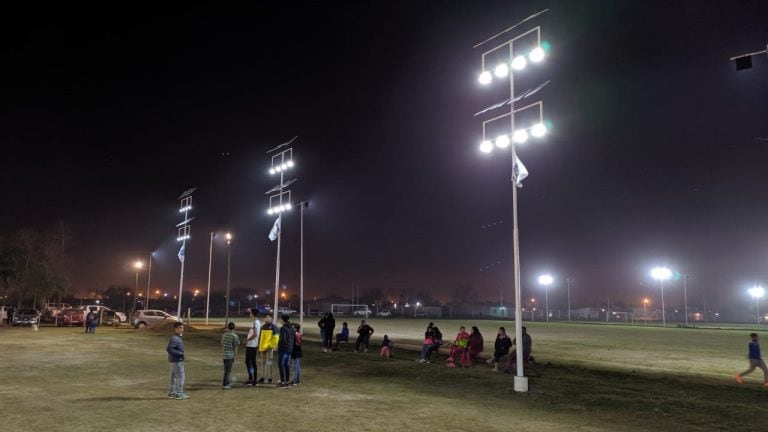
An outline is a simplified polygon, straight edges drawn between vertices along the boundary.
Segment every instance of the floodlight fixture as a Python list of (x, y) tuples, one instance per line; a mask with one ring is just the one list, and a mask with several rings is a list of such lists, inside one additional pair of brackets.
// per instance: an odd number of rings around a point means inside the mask
[(485, 141), (482, 141), (479, 148), (481, 152), (486, 153), (490, 153), (493, 149), (493, 144), (492, 142), (488, 140), (483, 140)]
[(554, 277), (548, 274), (546, 274), (538, 277), (538, 283), (545, 286), (551, 285), (554, 281)]
[(483, 71), (479, 76), (478, 80), (480, 84), (485, 85), (486, 85), (490, 84), (492, 80), (492, 76), (490, 72), (488, 71)]
[(498, 137), (497, 137), (495, 141), (495, 145), (500, 148), (502, 149), (507, 148), (510, 144), (510, 140), (508, 135), (502, 135)]
[(539, 46), (535, 48), (529, 53), (528, 57), (531, 61), (535, 63), (543, 61), (543, 60), (545, 56), (545, 52), (543, 48)]
[(518, 71), (522, 70), (526, 67), (527, 63), (527, 62), (524, 56), (517, 56), (512, 60), (511, 64), (513, 69)]
[(547, 129), (544, 123), (538, 123), (534, 125), (533, 125), (530, 130), (530, 134), (534, 137), (538, 138), (542, 137), (546, 134), (547, 130)]
[(519, 143), (521, 144), (526, 142), (528, 138), (528, 132), (524, 129), (519, 129), (514, 132), (512, 138), (515, 143)]
[(757, 299), (762, 298), (765, 294), (765, 289), (761, 286), (756, 286), (749, 289), (748, 288), (748, 293), (755, 299)]
[(666, 267), (657, 267), (651, 270), (651, 274), (652, 278), (656, 280), (663, 281), (670, 279), (672, 275), (672, 271)]
[(509, 68), (507, 64), (505, 63), (500, 63), (494, 70), (494, 75), (498, 78), (505, 78), (509, 73)]

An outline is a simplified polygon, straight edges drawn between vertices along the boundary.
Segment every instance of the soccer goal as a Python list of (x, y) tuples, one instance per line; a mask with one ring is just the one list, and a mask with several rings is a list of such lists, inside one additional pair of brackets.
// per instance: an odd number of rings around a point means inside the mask
[(368, 305), (350, 304), (332, 304), (332, 308), (331, 312), (333, 313), (334, 317), (345, 316), (360, 316), (362, 319), (374, 314)]

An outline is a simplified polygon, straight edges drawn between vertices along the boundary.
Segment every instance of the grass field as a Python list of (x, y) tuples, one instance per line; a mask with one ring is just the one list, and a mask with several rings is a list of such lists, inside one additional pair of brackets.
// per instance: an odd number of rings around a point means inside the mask
[[(762, 408), (768, 395), (756, 375), (739, 387), (732, 377), (746, 366), (745, 356), (748, 330), (688, 329), (586, 324), (527, 324), (532, 335), (537, 364), (528, 369), (530, 390), (527, 394), (514, 394), (510, 374), (494, 374), (483, 364), (469, 369), (450, 369), (440, 364), (423, 365), (415, 362), (416, 352), (396, 349), (394, 358), (385, 362), (374, 353), (354, 354), (348, 350), (323, 354), (316, 343), (305, 343), (301, 387), (284, 390), (272, 388), (236, 388), (227, 392), (220, 389), (221, 367), (218, 330), (187, 331), (184, 336), (187, 347), (187, 390), (192, 397), (186, 401), (167, 400), (167, 364), (164, 349), (169, 335), (144, 330), (98, 328), (96, 335), (82, 334), (82, 329), (42, 328), (37, 333), (28, 328), (0, 328), (0, 416), (4, 430), (47, 430), (58, 429), (147, 431), (151, 430), (192, 431), (278, 429), (289, 431), (359, 430), (401, 430), (642, 431), (767, 430), (768, 415)], [(427, 321), (372, 319), (375, 346), (385, 332), (400, 346), (418, 343)], [(501, 324), (511, 329), (512, 322), (481, 321), (479, 325), (490, 351), (496, 327)], [(449, 340), (463, 321), (435, 321)], [(234, 370), (237, 380), (242, 380), (244, 369), (240, 353)], [(305, 322), (308, 338), (317, 334), (314, 318)]]

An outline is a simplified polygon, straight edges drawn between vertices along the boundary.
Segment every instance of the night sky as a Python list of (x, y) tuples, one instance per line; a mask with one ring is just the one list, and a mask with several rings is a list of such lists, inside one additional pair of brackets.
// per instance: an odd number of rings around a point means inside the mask
[[(756, 1), (501, 1), (265, 3), (241, 8), (204, 6), (7, 11), (2, 18), (3, 79), (0, 85), (0, 175), (2, 203), (0, 235), (9, 235), (23, 227), (50, 229), (61, 219), (74, 230), (72, 286), (79, 294), (111, 284), (134, 285), (130, 261), (157, 248), (152, 288), (178, 290), (177, 196), (195, 185), (192, 240), (187, 246), (186, 287), (205, 289), (209, 232), (233, 230), (233, 284), (262, 292), (273, 287), (275, 246), (266, 237), (272, 223), (264, 193), (277, 182), (268, 175), (268, 149), (297, 135), (294, 197), (312, 202), (305, 212), (306, 296), (352, 295), (352, 284), (395, 292), (405, 288), (424, 289), (445, 302), (458, 284), (473, 285), (482, 299), (512, 298), (510, 157), (478, 153), (482, 122), (472, 114), (509, 96), (503, 85), (479, 86), (480, 51), (472, 46), (542, 8), (551, 10), (535, 21), (552, 48), (545, 63), (520, 73), (531, 86), (552, 79), (540, 94), (552, 130), (545, 140), (530, 141), (518, 149), (531, 174), (519, 194), (522, 289), (538, 296), (535, 277), (546, 270), (560, 279), (550, 301), (564, 301), (564, 276), (574, 277), (573, 296), (576, 305), (617, 299), (632, 303), (659, 292), (647, 271), (659, 263), (691, 276), (689, 298), (748, 306), (747, 286), (768, 279), (768, 142), (754, 137), (768, 137), (768, 57), (753, 57), (754, 68), (736, 73), (731, 56), (765, 49), (768, 38), (768, 2)], [(297, 211), (284, 219), (283, 281), (294, 294), (298, 288), (299, 220)], [(214, 289), (224, 288), (225, 245), (219, 237), (214, 250)], [(683, 301), (678, 282), (665, 291), (668, 305)]]

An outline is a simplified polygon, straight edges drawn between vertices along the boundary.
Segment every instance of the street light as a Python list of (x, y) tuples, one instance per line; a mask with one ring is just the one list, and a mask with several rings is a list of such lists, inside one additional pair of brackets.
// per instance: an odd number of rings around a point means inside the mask
[(759, 326), (760, 322), (759, 307), (758, 303), (759, 299), (765, 295), (765, 289), (760, 286), (756, 286), (749, 289), (748, 292), (753, 298), (755, 300), (755, 304), (757, 317), (757, 323)]
[(643, 301), (644, 319), (645, 325), (647, 325), (647, 305), (649, 304), (649, 300), (648, 298), (644, 298)]
[[(138, 260), (134, 262), (134, 267), (136, 271), (135, 286), (135, 292), (138, 293), (139, 289), (138, 281), (139, 277), (139, 273), (143, 268), (143, 262), (139, 260)], [(139, 296), (134, 295), (133, 298), (133, 303), (132, 314), (136, 309), (137, 297)]]
[[(225, 321), (225, 328), (228, 324), (229, 311), (230, 301), (230, 286), (231, 264), (231, 242), (233, 237), (231, 233), (227, 232), (225, 235), (227, 246), (227, 266), (226, 289), (226, 298)], [(238, 302), (238, 310), (240, 309)]]
[[(545, 58), (545, 52), (540, 35), (540, 26), (535, 27), (494, 47), (482, 54), (482, 66), (479, 81), (482, 85), (490, 85), (494, 79), (486, 66), (486, 57), (494, 53), (503, 53), (505, 66), (496, 65), (494, 71), (497, 78), (509, 78), (509, 96), (506, 102), (495, 105), (482, 111), (476, 115), (509, 106), (509, 111), (482, 122), (483, 136), (479, 151), (487, 154), (493, 151), (493, 145), (487, 137), (487, 126), (491, 123), (508, 118), (509, 124), (503, 128), (507, 139), (511, 138), (509, 147), (511, 151), (513, 231), (513, 262), (515, 297), (515, 336), (518, 346), (518, 351), (513, 389), (517, 392), (528, 392), (528, 381), (524, 374), (523, 355), (520, 354), (523, 339), (522, 332), (522, 316), (517, 200), (517, 189), (526, 175), (524, 167), (517, 157), (515, 145), (527, 141), (529, 133), (537, 138), (545, 135), (546, 131), (543, 115), (543, 105), (541, 101), (517, 109), (514, 103), (533, 95), (547, 83), (541, 85), (518, 96), (515, 95), (514, 86), (515, 73), (525, 68), (529, 60), (533, 63), (539, 63)], [(521, 128), (515, 122), (515, 113), (538, 108), (538, 122)], [(514, 26), (476, 45), (476, 48), (505, 34), (519, 25), (546, 12), (545, 10), (527, 18)], [(535, 38), (533, 46), (529, 43), (520, 47), (521, 37)], [(497, 139), (497, 146), (503, 148), (507, 141)]]
[(549, 274), (545, 274), (538, 277), (539, 284), (545, 286), (545, 308), (546, 322), (549, 323), (548, 300), (548, 287), (554, 282), (554, 278)]
[(672, 275), (672, 271), (666, 267), (656, 267), (651, 270), (651, 275), (653, 279), (658, 280), (660, 284), (662, 305), (662, 310), (663, 326), (666, 327), (665, 311), (664, 294), (664, 281), (669, 279)]

